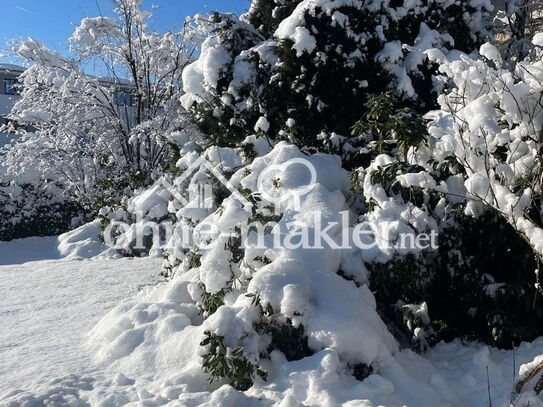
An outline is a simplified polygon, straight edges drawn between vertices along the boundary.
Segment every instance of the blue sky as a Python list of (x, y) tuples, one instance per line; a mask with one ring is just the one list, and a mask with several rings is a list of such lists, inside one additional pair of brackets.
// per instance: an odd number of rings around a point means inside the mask
[[(67, 53), (67, 40), (75, 27), (83, 17), (99, 16), (99, 6), (103, 15), (111, 15), (112, 7), (108, 0), (0, 0), (2, 20), (0, 24), (0, 36), (1, 48), (5, 48), (9, 39), (33, 37), (44, 43), (49, 47), (62, 53)], [(212, 10), (229, 11), (239, 14), (245, 11), (249, 6), (250, 0), (143, 0), (146, 8), (156, 5), (159, 7), (152, 21), (152, 27), (159, 31), (164, 31), (174, 25), (180, 26), (185, 16)], [(9, 58), (5, 57), (0, 59), (0, 62), (17, 62)]]

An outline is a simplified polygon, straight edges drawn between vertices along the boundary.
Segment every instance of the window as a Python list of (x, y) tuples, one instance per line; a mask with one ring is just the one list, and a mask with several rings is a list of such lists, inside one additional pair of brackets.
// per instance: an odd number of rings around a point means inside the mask
[(20, 85), (18, 80), (16, 79), (4, 79), (5, 94), (12, 95), (16, 95), (20, 94)]
[(121, 92), (117, 92), (116, 98), (116, 102), (118, 106), (133, 106), (134, 101), (133, 100), (133, 96), (132, 94), (128, 92), (120, 91)]

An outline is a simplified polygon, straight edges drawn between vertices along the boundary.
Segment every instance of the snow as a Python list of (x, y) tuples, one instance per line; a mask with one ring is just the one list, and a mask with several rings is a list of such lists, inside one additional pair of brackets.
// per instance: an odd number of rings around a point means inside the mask
[(99, 221), (93, 221), (74, 230), (61, 235), (56, 240), (57, 247), (56, 250), (59, 254), (59, 258), (73, 259), (74, 260), (87, 259), (100, 257), (105, 258), (114, 258), (119, 257), (118, 253), (104, 245), (100, 238), (102, 232), (99, 225)]
[(297, 50), (297, 56), (301, 56), (304, 52), (311, 53), (315, 50), (317, 45), (315, 37), (313, 37), (307, 28), (303, 27), (296, 27), (294, 35), (291, 36), (291, 38), (294, 42), (293, 49)]
[(484, 43), (480, 48), (480, 54), (485, 57), (492, 61), (499, 62), (501, 61), (501, 57), (499, 52), (497, 48), (493, 45), (489, 43)]
[[(291, 319), (296, 325), (302, 322), (309, 336), (309, 346), (315, 349), (331, 349), (345, 360), (355, 363), (363, 363), (370, 364), (377, 360), (379, 362), (397, 349), (396, 343), (375, 311), (375, 301), (367, 286), (358, 287), (353, 283), (340, 278), (326, 270), (313, 269), (319, 263), (323, 264), (323, 259), (312, 264), (307, 261), (308, 256), (302, 261), (298, 252), (298, 259), (291, 254), (295, 259), (279, 259), (259, 270), (250, 284), (248, 291), (260, 294), (264, 304), (271, 303), (272, 307)], [(344, 293), (339, 299), (334, 293), (338, 292)], [(341, 314), (346, 318), (337, 318)]]
[(386, 43), (382, 51), (381, 51), (375, 56), (376, 60), (382, 62), (387, 61), (393, 63), (395, 63), (403, 57), (402, 45), (400, 41), (396, 40), (391, 42)]
[[(313, 407), (392, 406), (423, 407), (477, 407), (488, 404), (487, 366), (492, 405), (508, 405), (514, 384), (539, 362), (543, 349), (543, 337), (531, 343), (523, 343), (513, 351), (504, 351), (473, 343), (441, 343), (422, 355), (406, 350), (397, 351), (392, 338), (373, 343), (370, 333), (386, 329), (375, 315), (367, 312), (375, 306), (370, 291), (325, 271), (311, 272), (316, 265), (327, 263), (319, 258), (303, 257), (304, 267), (293, 259), (282, 257), (260, 270), (250, 284), (249, 291), (257, 288), (263, 299), (286, 315), (302, 320), (310, 337), (310, 346), (323, 348), (314, 355), (289, 363), (280, 352), (273, 352), (267, 366), (269, 381), (257, 380), (252, 388), (241, 393), (220, 381), (209, 386), (201, 367), (200, 344), (205, 329), (214, 329), (232, 340), (244, 336), (246, 331), (237, 321), (254, 321), (256, 316), (245, 304), (251, 300), (243, 295), (230, 301), (204, 322), (192, 298), (191, 283), (198, 280), (197, 269), (176, 277), (168, 282), (159, 282), (160, 260), (147, 258), (133, 259), (58, 260), (57, 238), (31, 238), (0, 243), (1, 262), (0, 271), (1, 291), (7, 294), (0, 297), (0, 361), (0, 405), (13, 407), (145, 404), (149, 406), (174, 405), (184, 407), (230, 406), (262, 407), (309, 406)], [(344, 360), (367, 361), (376, 359), (375, 372), (363, 381), (355, 380)], [(530, 391), (522, 394), (523, 400), (532, 399), (530, 406), (538, 406)], [(351, 310), (354, 314), (345, 319), (336, 317)], [(423, 303), (416, 312), (427, 315)], [(339, 298), (333, 294), (339, 291), (345, 294)], [(32, 261), (49, 256), (50, 260)], [(370, 353), (380, 349), (380, 355)]]
[[(543, 349), (543, 339), (521, 344), (515, 351), (500, 351), (479, 344), (441, 343), (422, 356), (405, 350), (381, 361), (378, 372), (361, 382), (354, 379), (335, 351), (328, 348), (300, 361), (288, 362), (278, 353), (272, 354), (270, 382), (258, 382), (246, 393), (237, 392), (229, 386), (218, 383), (208, 390), (206, 378), (200, 371), (197, 350), (202, 330), (198, 325), (197, 310), (188, 305), (187, 284), (180, 279), (141, 290), (142, 286), (154, 282), (153, 273), (160, 265), (153, 259), (84, 261), (44, 261), (16, 267), (0, 267), (2, 286), (19, 294), (0, 299), (0, 321), (5, 328), (0, 347), (0, 359), (7, 361), (0, 376), (0, 404), (13, 405), (82, 405), (123, 405), (130, 402), (156, 406), (172, 403), (179, 406), (245, 406), (250, 407), (283, 406), (403, 406), (416, 407), (455, 406), (478, 407), (488, 403), (486, 372), (487, 365), (493, 405), (503, 405), (510, 400), (513, 383), (513, 357), (519, 366), (532, 361)], [(84, 336), (104, 313), (120, 300), (120, 305), (115, 308), (92, 329), (89, 337)], [(82, 342), (89, 338), (91, 346), (100, 350), (94, 356)], [(124, 332), (114, 327), (125, 326)], [(15, 392), (16, 387), (26, 391)]]
[(37, 40), (29, 38), (25, 41), (20, 41), (19, 47), (18, 51), (20, 56), (32, 62), (44, 62), (52, 66), (62, 68), (66, 67), (66, 62), (64, 58), (57, 52), (49, 50), (44, 44)]
[(263, 137), (258, 137), (255, 135), (251, 135), (244, 140), (242, 144), (246, 144), (251, 145), (255, 153), (258, 157), (264, 156), (270, 152), (272, 148), (271, 142)]
[(256, 123), (254, 129), (256, 132), (263, 131), (261, 132), (267, 133), (269, 129), (270, 125), (270, 124), (266, 118), (266, 117), (263, 116), (259, 118)]
[[(10, 145), (14, 141), (20, 138), (17, 134), (9, 133), (0, 133), (0, 150)], [(0, 155), (2, 154), (0, 151)]]
[(138, 213), (146, 217), (159, 219), (167, 214), (168, 214), (168, 203), (171, 193), (166, 188), (159, 184), (158, 184), (138, 194), (133, 198), (132, 198), (128, 204), (128, 209), (134, 213)]
[[(212, 36), (205, 40), (202, 45), (200, 58), (185, 68), (182, 74), (183, 89), (188, 95), (193, 94), (201, 97), (207, 90), (216, 88), (218, 82), (224, 65), (232, 61), (232, 55), (225, 49), (218, 44), (217, 38)], [(191, 98), (183, 97), (185, 107), (188, 108), (191, 104)]]
[[(3, 328), (0, 335), (0, 396), (16, 389), (37, 389), (46, 384), (52, 379), (66, 375), (79, 374), (88, 375), (95, 370), (89, 369), (91, 356), (83, 347), (85, 335), (100, 318), (105, 313), (121, 300), (136, 294), (143, 286), (157, 282), (155, 271), (161, 263), (154, 259), (125, 259), (112, 262), (104, 260), (79, 262), (75, 261), (51, 260), (39, 261), (16, 265), (0, 265), (0, 279), (2, 286), (0, 300), (0, 324)], [(34, 248), (41, 249), (42, 257), (51, 249), (53, 238), (32, 238), (10, 243), (0, 242), (2, 252), (17, 248), (19, 260), (26, 254), (31, 261), (36, 258)], [(16, 261), (16, 257), (7, 258), (2, 255), (0, 263)]]
[(13, 240), (9, 242), (0, 242), (0, 265), (11, 265), (20, 264), (47, 259), (60, 259), (61, 256), (58, 247), (58, 241), (57, 237), (31, 237), (29, 238)]
[(73, 45), (81, 47), (89, 47), (98, 43), (102, 37), (109, 35), (118, 35), (120, 30), (117, 26), (116, 21), (112, 18), (102, 16), (100, 17), (91, 18), (87, 17), (82, 19), (79, 26), (75, 30), (69, 40)]
[(537, 46), (543, 46), (543, 33), (536, 33), (533, 38), (532, 43)]

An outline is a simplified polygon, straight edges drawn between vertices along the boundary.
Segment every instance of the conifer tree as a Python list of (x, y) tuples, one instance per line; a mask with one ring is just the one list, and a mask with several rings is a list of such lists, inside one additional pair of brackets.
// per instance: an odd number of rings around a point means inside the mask
[(487, 2), (454, 2), (428, 0), (416, 3), (399, 1), (342, 2), (257, 0), (253, 2), (249, 12), (238, 21), (234, 16), (215, 14), (215, 32), (204, 44), (201, 58), (185, 71), (185, 107), (192, 109), (199, 128), (216, 143), (231, 146), (258, 132), (274, 140), (287, 140), (302, 146), (324, 147), (335, 152), (347, 152), (363, 144), (358, 136), (351, 137), (351, 127), (366, 114), (366, 104), (371, 96), (391, 90), (400, 101), (401, 106), (410, 108), (420, 114), (436, 107), (436, 65), (430, 62), (425, 53), (430, 49), (471, 51), (487, 36), (484, 23), (492, 6)]

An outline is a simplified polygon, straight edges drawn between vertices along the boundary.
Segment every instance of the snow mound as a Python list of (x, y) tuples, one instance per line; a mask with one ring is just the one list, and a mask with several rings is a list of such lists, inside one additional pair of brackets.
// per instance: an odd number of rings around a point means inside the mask
[(93, 258), (116, 258), (121, 257), (118, 252), (104, 245), (101, 239), (102, 231), (99, 225), (99, 220), (95, 220), (76, 229), (61, 235), (58, 238), (58, 250), (61, 257), (66, 259), (77, 260)]

